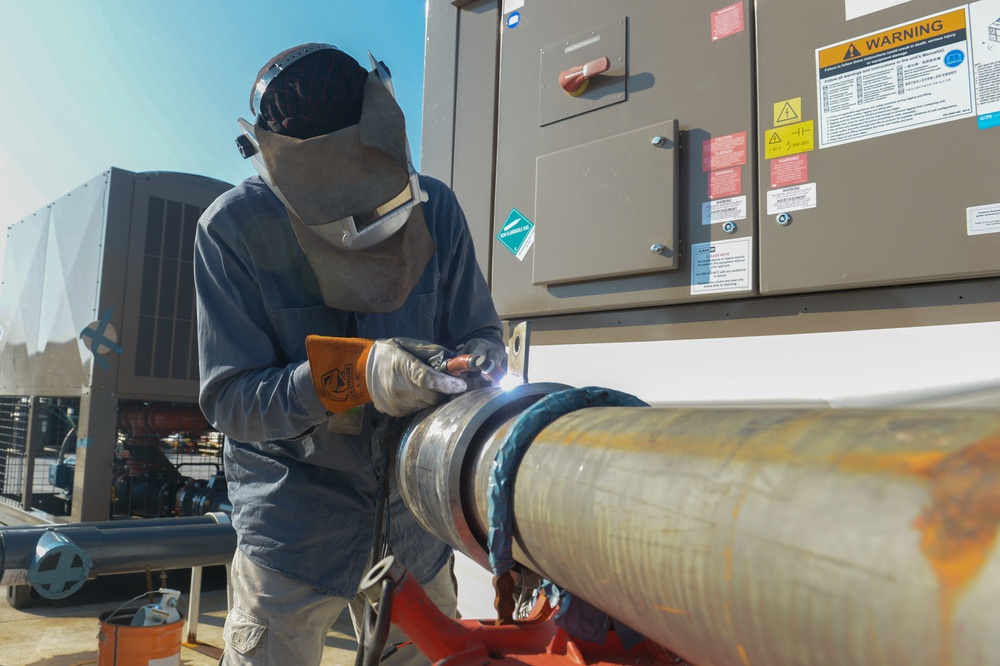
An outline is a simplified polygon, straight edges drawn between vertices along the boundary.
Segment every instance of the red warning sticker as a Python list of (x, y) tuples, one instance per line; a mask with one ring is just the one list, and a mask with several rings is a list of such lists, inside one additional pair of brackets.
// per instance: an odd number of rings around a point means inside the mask
[(716, 41), (744, 31), (745, 27), (743, 0), (732, 5), (711, 13), (712, 40)]
[(719, 169), (742, 165), (746, 163), (747, 141), (747, 132), (733, 134), (712, 138), (703, 142), (703, 171), (713, 171)]
[(808, 182), (808, 153), (803, 153), (790, 156), (778, 158), (771, 160), (771, 188), (780, 188)]
[(709, 199), (725, 198), (741, 194), (742, 168), (738, 166), (714, 171), (709, 175)]

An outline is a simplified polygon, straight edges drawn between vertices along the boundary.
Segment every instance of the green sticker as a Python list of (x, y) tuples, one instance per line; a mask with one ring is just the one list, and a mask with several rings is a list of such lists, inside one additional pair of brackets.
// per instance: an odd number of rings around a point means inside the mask
[(522, 260), (533, 243), (534, 233), (534, 224), (524, 216), (516, 208), (512, 210), (496, 238), (520, 260)]

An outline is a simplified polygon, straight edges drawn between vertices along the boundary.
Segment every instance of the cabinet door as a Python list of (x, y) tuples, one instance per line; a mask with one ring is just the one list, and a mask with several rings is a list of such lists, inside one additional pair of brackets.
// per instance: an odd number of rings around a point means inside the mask
[(760, 288), (762, 293), (802, 292), (996, 275), (1000, 270), (1000, 184), (994, 172), (1000, 150), (1000, 42), (990, 41), (989, 26), (1000, 17), (1000, 4), (993, 0), (962, 5), (936, 0), (901, 0), (896, 2), (761, 0), (757, 4), (757, 30), (760, 142)]

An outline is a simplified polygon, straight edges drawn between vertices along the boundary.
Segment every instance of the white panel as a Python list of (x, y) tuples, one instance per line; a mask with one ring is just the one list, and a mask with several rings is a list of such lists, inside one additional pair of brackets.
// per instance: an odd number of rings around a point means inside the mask
[(845, 0), (845, 8), (846, 20), (849, 20), (907, 2), (910, 0)]
[(529, 379), (533, 382), (560, 382), (574, 386), (597, 385), (628, 392), (652, 404), (735, 404), (828, 405), (838, 407), (887, 407), (929, 401), (968, 393), (988, 393), (1000, 396), (1000, 322), (893, 329), (717, 339), (549, 346), (530, 346)]

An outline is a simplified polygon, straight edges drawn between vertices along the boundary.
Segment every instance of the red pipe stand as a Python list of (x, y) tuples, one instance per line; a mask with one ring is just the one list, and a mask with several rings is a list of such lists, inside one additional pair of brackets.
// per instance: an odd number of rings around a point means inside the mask
[(442, 613), (429, 599), (421, 586), (405, 569), (386, 558), (373, 569), (362, 584), (364, 590), (378, 589), (385, 577), (391, 579), (394, 585), (391, 606), (391, 621), (406, 633), (413, 643), (432, 662), (439, 666), (489, 666), (521, 664), (544, 666), (572, 665), (577, 666), (628, 665), (663, 665), (678, 666), (684, 661), (653, 642), (646, 640), (626, 650), (617, 634), (611, 631), (603, 644), (577, 640), (555, 625), (554, 617), (558, 609), (550, 606), (542, 596), (528, 618), (500, 626), (477, 620), (457, 620)]

